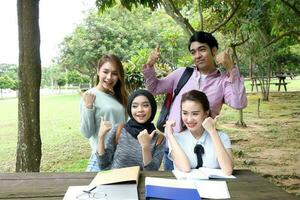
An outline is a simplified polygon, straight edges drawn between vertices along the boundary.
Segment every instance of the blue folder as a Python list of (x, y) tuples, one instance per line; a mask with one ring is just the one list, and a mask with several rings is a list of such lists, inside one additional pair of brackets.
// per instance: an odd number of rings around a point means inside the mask
[(176, 200), (201, 200), (201, 198), (196, 188), (179, 188), (162, 186), (150, 185), (146, 185), (145, 188), (145, 196), (147, 200), (154, 199)]

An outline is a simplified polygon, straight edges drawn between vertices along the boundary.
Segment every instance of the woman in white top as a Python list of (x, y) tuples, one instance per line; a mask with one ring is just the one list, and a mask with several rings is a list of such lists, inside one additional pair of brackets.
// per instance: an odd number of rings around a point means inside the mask
[(233, 169), (233, 159), (230, 140), (227, 134), (216, 130), (216, 122), (217, 118), (213, 119), (210, 116), (209, 102), (206, 95), (202, 92), (196, 90), (192, 90), (182, 95), (181, 106), (181, 118), (183, 126), (180, 133), (173, 133), (173, 127), (175, 126), (175, 122), (171, 120), (166, 122), (165, 133), (167, 138), (170, 151), (169, 153), (169, 157), (174, 163), (175, 168), (188, 173), (191, 169), (200, 167), (217, 168), (221, 168), (224, 173), (231, 176)]

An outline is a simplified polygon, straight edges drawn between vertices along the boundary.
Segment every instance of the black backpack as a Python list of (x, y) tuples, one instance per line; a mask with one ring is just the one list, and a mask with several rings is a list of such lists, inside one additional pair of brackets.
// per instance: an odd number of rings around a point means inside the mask
[(166, 121), (169, 114), (170, 108), (174, 100), (180, 91), (192, 75), (194, 69), (191, 67), (186, 67), (179, 81), (175, 90), (174, 91), (174, 95), (173, 92), (167, 93), (162, 107), (161, 110), (159, 117), (157, 121), (157, 128), (162, 132), (164, 132), (164, 127), (163, 127)]

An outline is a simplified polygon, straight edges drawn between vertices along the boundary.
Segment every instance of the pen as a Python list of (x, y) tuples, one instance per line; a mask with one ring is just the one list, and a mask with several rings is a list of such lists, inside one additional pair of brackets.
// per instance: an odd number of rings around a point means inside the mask
[(94, 186), (94, 187), (88, 190), (83, 190), (84, 193), (88, 193), (88, 194), (92, 192), (90, 191), (92, 191), (98, 186)]

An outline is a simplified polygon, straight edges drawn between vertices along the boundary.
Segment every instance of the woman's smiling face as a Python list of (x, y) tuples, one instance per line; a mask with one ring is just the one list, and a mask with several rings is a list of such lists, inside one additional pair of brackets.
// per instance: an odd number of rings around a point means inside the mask
[(182, 120), (185, 126), (192, 132), (196, 132), (202, 129), (202, 123), (208, 115), (208, 114), (209, 113), (204, 111), (202, 105), (198, 102), (189, 100), (185, 100), (187, 101), (182, 102), (181, 114)]
[(118, 73), (117, 69), (114, 65), (109, 62), (105, 62), (100, 68), (98, 72), (99, 80), (99, 84), (101, 91), (107, 92), (105, 91), (112, 91), (114, 86), (115, 86), (119, 78), (118, 77)]
[(151, 116), (152, 108), (151, 110), (151, 105), (147, 97), (143, 96), (136, 96), (132, 102), (131, 107), (131, 111), (132, 115), (136, 122), (142, 124), (148, 121)]

